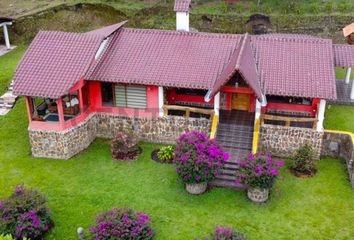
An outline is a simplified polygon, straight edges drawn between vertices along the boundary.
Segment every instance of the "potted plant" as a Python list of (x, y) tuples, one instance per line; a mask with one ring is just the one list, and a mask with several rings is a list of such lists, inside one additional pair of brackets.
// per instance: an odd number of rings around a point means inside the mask
[(204, 193), (207, 187), (207, 183), (215, 179), (215, 176), (221, 173), (225, 163), (229, 158), (229, 154), (224, 152), (214, 139), (210, 139), (204, 134), (197, 131), (192, 131), (194, 132), (182, 134), (177, 141), (177, 146), (174, 157), (174, 162), (176, 165), (176, 169), (177, 173), (181, 179), (186, 185), (186, 190), (192, 194), (199, 194)]
[(314, 152), (312, 146), (309, 144), (305, 144), (305, 145), (298, 149), (295, 155), (292, 160), (293, 160), (291, 167), (290, 165), (290, 170), (295, 176), (300, 177), (310, 177), (314, 176), (317, 171), (316, 167), (316, 163), (314, 157)]
[(262, 203), (268, 200), (269, 194), (269, 190), (273, 185), (276, 179), (279, 174), (279, 170), (284, 164), (284, 160), (274, 160), (271, 155), (258, 154), (254, 155), (255, 154), (250, 153), (247, 158), (239, 160), (238, 161), (240, 172), (238, 176), (236, 176), (240, 179), (236, 181), (236, 184), (242, 184), (247, 186), (247, 194), (248, 198), (254, 202), (258, 203)]

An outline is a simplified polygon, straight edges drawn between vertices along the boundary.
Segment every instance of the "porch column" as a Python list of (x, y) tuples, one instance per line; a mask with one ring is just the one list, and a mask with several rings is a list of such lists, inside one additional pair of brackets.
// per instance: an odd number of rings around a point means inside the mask
[(59, 121), (60, 125), (63, 125), (65, 121), (64, 118), (63, 103), (62, 98), (59, 98), (57, 101), (57, 106)]
[(8, 31), (7, 26), (8, 23), (4, 23), (3, 26), (4, 37), (5, 39), (6, 48), (9, 49), (11, 48), (10, 44)]
[(220, 104), (220, 92), (218, 92), (214, 97), (214, 111), (216, 116), (219, 116)]
[(79, 103), (80, 115), (82, 113), (84, 109), (83, 102), (82, 92), (82, 88), (80, 88), (78, 89), (79, 97)]
[(26, 107), (29, 121), (30, 124), (32, 122), (32, 118), (31, 103), (33, 107), (33, 101), (29, 98), (31, 97), (25, 96)]
[(326, 105), (326, 100), (322, 99), (321, 99), (318, 107), (317, 118), (317, 131), (323, 131), (323, 127), (324, 117)]
[(189, 31), (189, 12), (176, 12), (176, 30), (179, 31)]
[(351, 71), (352, 70), (350, 66), (349, 68), (347, 68), (346, 72), (345, 83), (348, 84), (349, 84), (350, 79)]
[(352, 85), (352, 86), (350, 98), (351, 99), (353, 100), (354, 98), (354, 80), (353, 78)]
[(164, 105), (164, 92), (163, 87), (159, 86), (161, 87), (158, 87), (158, 101), (159, 113), (159, 117), (163, 117), (164, 115), (163, 107)]
[(261, 102), (257, 99), (256, 99), (255, 114), (255, 118), (256, 120), (260, 118), (261, 114), (261, 106), (262, 106)]

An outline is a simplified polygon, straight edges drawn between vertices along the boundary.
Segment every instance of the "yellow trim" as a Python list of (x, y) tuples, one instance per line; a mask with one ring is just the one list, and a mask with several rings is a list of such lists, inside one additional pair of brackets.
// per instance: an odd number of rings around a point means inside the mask
[(216, 135), (216, 131), (218, 122), (218, 116), (216, 115), (214, 115), (213, 118), (211, 132), (210, 137), (211, 139), (215, 138)]
[(260, 120), (258, 117), (255, 121), (254, 128), (253, 138), (252, 153), (255, 154), (257, 153), (259, 138), (260, 121)]
[(354, 144), (354, 133), (348, 131), (334, 130), (324, 130), (325, 132), (334, 133), (346, 134), (350, 136), (351, 136), (353, 142)]

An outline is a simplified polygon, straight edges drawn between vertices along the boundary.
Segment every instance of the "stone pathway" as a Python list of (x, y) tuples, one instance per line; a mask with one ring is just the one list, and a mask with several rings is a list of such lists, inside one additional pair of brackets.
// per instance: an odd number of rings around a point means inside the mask
[(10, 52), (14, 49), (17, 47), (15, 46), (11, 46), (10, 50), (9, 48), (8, 50), (5, 45), (0, 45), (0, 56), (2, 56)]
[(8, 90), (5, 94), (0, 97), (0, 116), (5, 115), (12, 109), (15, 104), (16, 100), (17, 100), (17, 96), (13, 94), (12, 89), (13, 91), (13, 81), (12, 81)]

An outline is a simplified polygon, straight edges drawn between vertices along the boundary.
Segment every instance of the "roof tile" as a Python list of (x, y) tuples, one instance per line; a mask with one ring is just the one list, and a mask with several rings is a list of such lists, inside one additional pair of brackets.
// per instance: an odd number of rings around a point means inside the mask
[(177, 12), (188, 12), (191, 4), (191, 0), (175, 0), (174, 7), (174, 11)]

